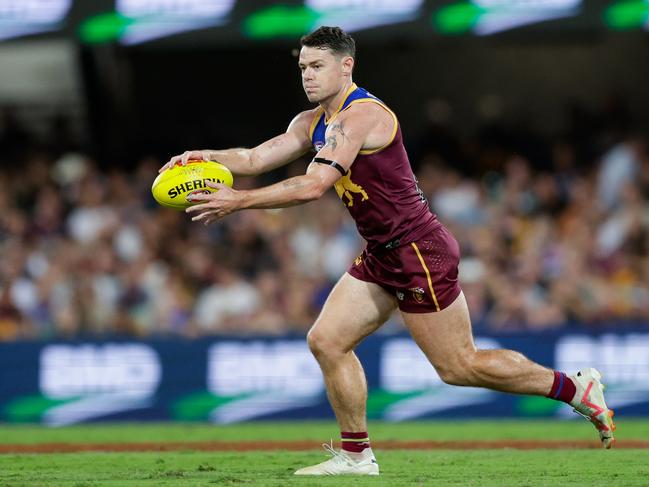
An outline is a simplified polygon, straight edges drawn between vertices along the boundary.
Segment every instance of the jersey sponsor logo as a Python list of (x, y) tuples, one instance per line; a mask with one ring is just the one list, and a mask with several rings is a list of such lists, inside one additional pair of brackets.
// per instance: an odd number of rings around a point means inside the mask
[(316, 151), (317, 152), (321, 150), (324, 146), (325, 144), (323, 143), (325, 142), (319, 141), (314, 144), (314, 148)]
[(348, 172), (335, 183), (335, 189), (339, 197), (348, 207), (352, 207), (354, 204), (354, 194), (360, 194), (362, 203), (370, 198), (362, 187), (351, 180), (351, 168)]

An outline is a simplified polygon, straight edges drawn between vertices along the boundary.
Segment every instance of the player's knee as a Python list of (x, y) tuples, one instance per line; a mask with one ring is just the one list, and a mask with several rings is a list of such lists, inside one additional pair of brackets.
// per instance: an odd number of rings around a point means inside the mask
[(316, 358), (324, 357), (330, 355), (338, 353), (337, 341), (331, 337), (328, 333), (322, 331), (315, 325), (309, 332), (307, 336), (307, 343), (311, 351)]
[(320, 352), (321, 343), (321, 339), (319, 334), (313, 327), (308, 333), (306, 338), (309, 348), (313, 354), (317, 356)]

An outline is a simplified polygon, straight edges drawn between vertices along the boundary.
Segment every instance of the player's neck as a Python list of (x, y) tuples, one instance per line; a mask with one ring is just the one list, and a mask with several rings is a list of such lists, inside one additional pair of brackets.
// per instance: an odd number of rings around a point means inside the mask
[(349, 90), (353, 84), (353, 82), (350, 78), (349, 81), (344, 84), (343, 88), (334, 95), (323, 101), (319, 105), (324, 109), (326, 119), (329, 120), (334, 116), (339, 109), (346, 98), (347, 94)]

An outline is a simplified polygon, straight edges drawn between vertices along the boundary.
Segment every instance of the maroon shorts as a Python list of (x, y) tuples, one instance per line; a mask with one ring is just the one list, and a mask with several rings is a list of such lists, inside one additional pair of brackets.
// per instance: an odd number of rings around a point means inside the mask
[(424, 313), (440, 311), (448, 306), (457, 298), (461, 291), (458, 280), (458, 267), (460, 255), (459, 245), (450, 232), (441, 224), (428, 234), (415, 241), (390, 250), (386, 249), (366, 250), (355, 260), (348, 270), (350, 275), (360, 280), (377, 284), (397, 298), (399, 309), (409, 313)]

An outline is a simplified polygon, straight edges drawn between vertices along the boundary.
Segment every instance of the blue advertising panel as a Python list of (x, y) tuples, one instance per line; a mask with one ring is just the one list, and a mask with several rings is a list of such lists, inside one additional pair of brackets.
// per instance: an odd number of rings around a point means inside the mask
[[(134, 341), (19, 343), (0, 344), (0, 420), (6, 422), (40, 422), (54, 426), (93, 421), (160, 420), (203, 421), (228, 423), (257, 419), (332, 419), (333, 415), (328, 404), (320, 370), (302, 336), (267, 339), (246, 339), (224, 338), (189, 341)], [(366, 371), (369, 387), (368, 416), (373, 419), (400, 421), (425, 418), (535, 417), (575, 417), (570, 408), (546, 398), (510, 395), (477, 388), (454, 387), (444, 384), (409, 336), (371, 336), (356, 350)], [(544, 365), (571, 373), (580, 368), (593, 365), (603, 373), (608, 403), (619, 415), (649, 415), (649, 331), (593, 334), (588, 333), (481, 336), (475, 337), (478, 348), (511, 348)]]

